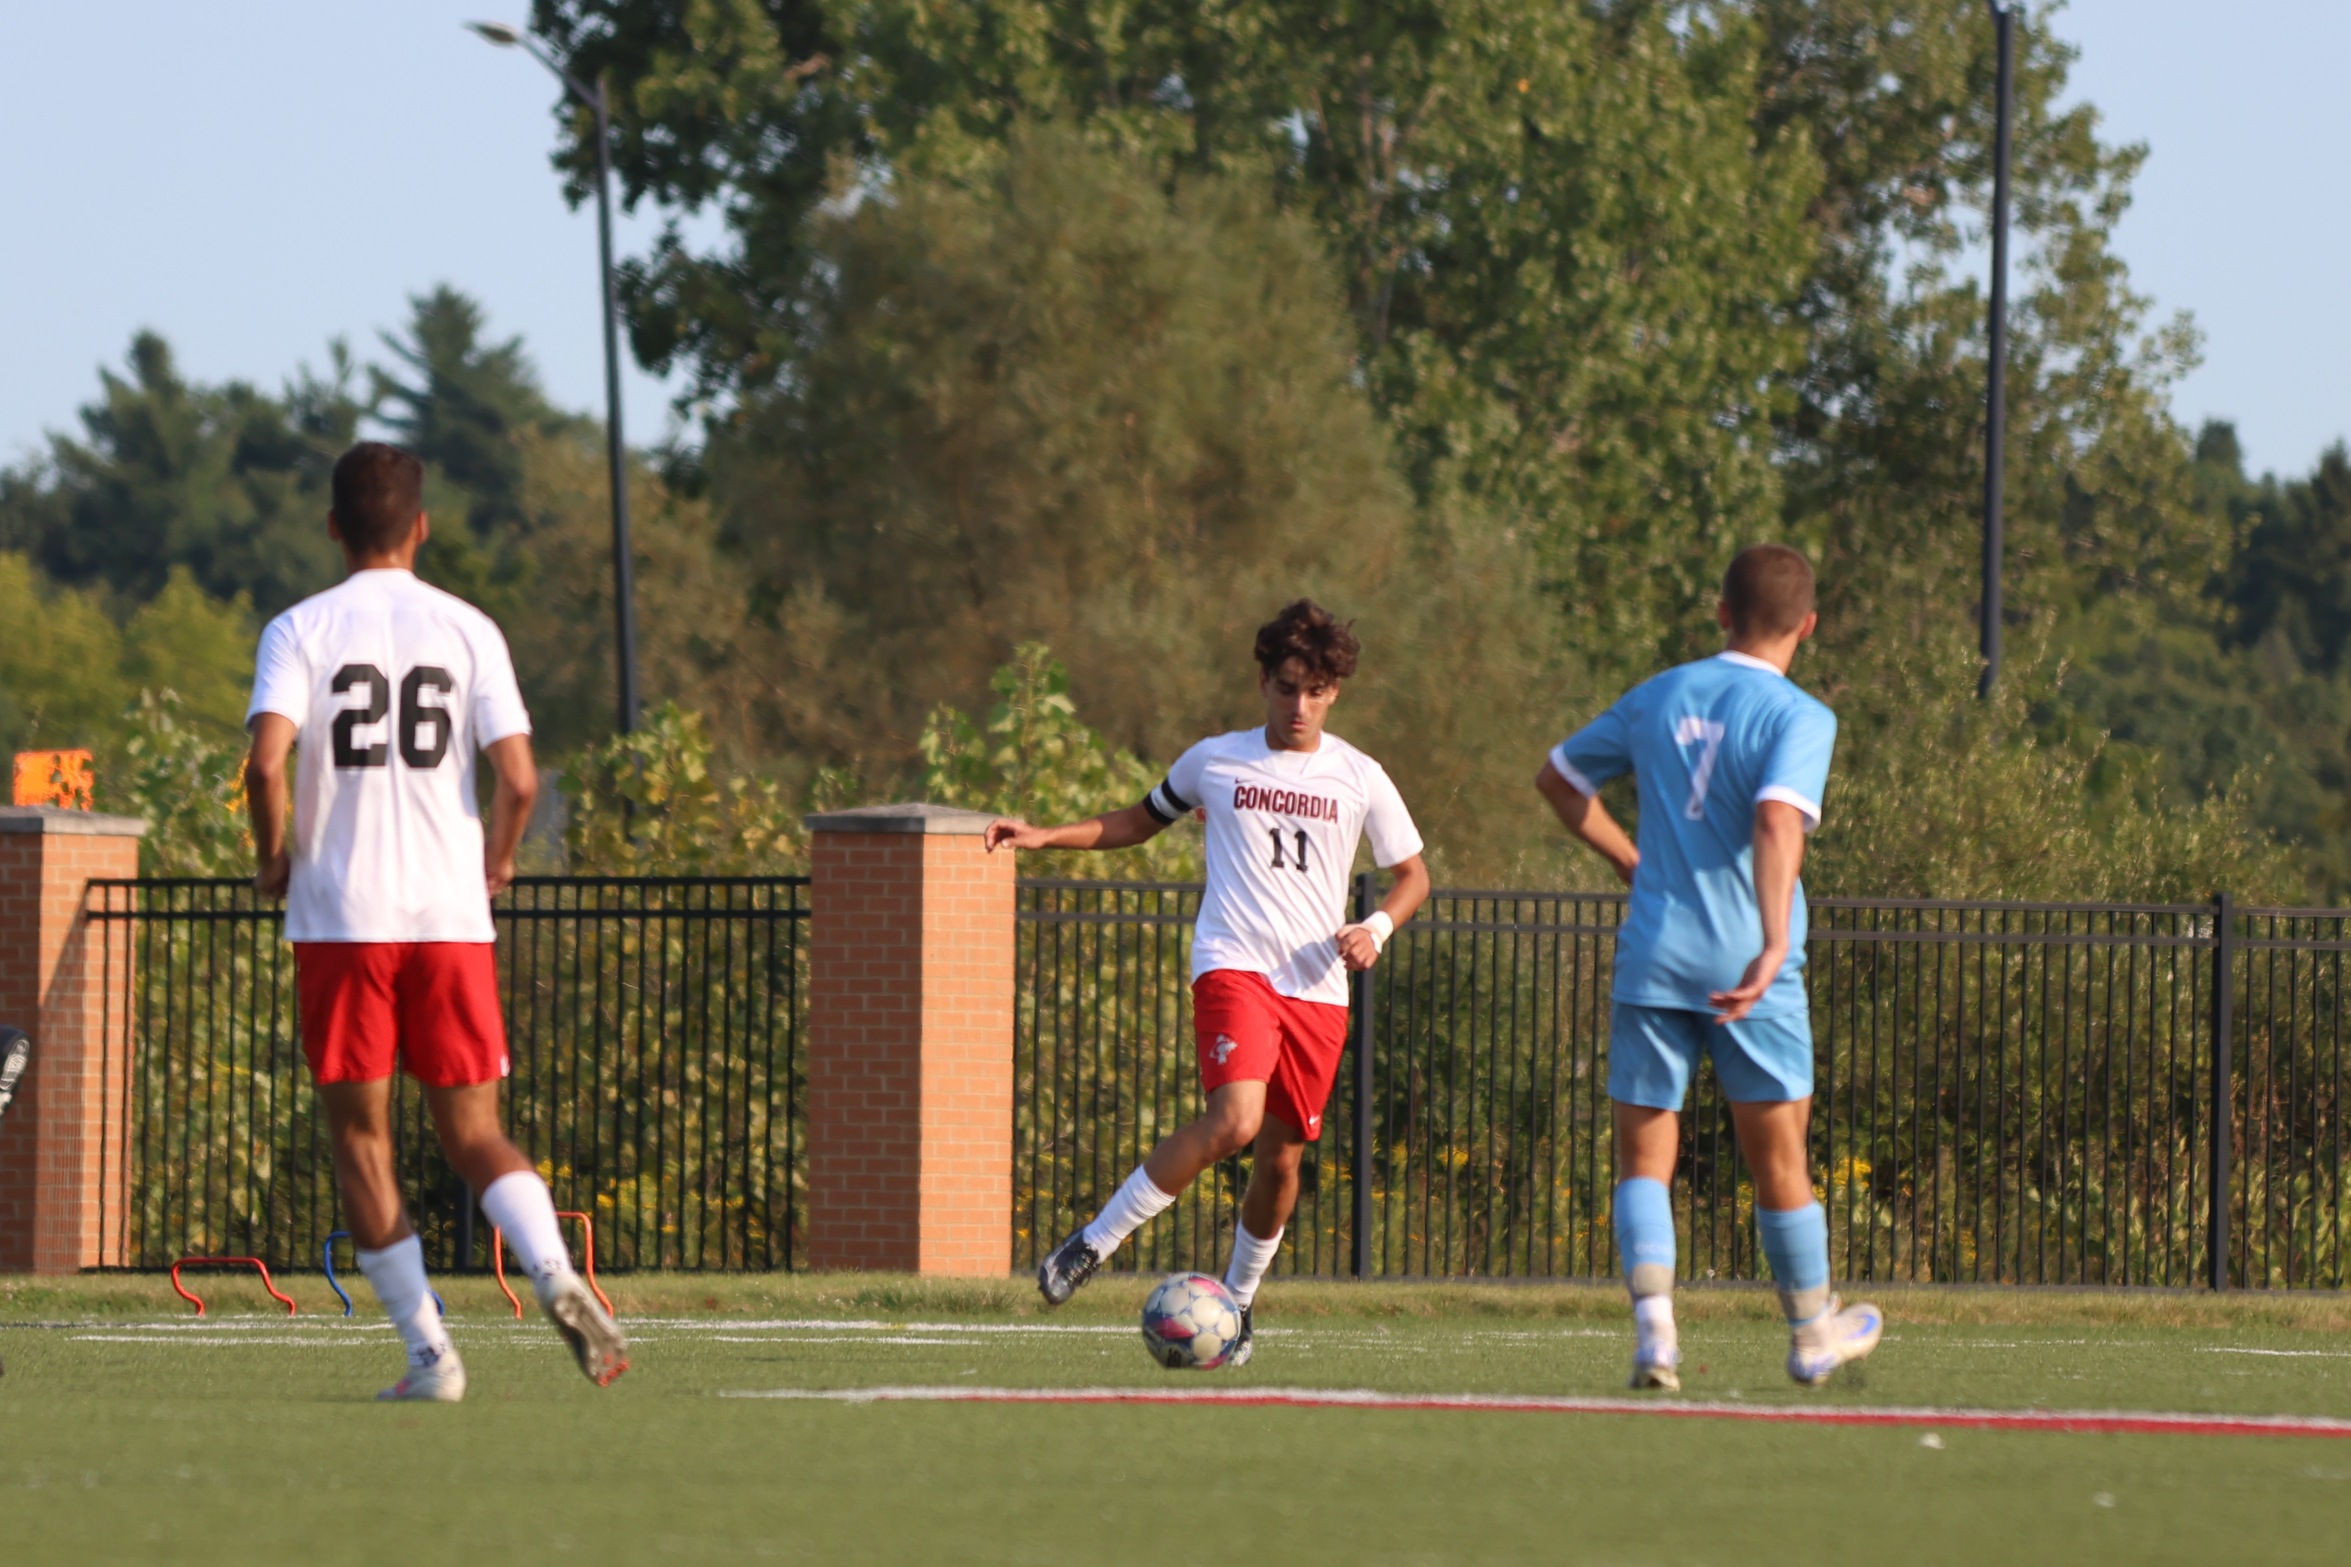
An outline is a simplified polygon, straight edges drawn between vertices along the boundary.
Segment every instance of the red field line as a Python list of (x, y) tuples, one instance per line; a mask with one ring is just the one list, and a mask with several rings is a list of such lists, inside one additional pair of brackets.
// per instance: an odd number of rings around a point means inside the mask
[(861, 1388), (722, 1391), (719, 1397), (864, 1403), (893, 1402), (1180, 1405), (1629, 1415), (1803, 1425), (1915, 1427), (2051, 1432), (2351, 1438), (2351, 1419), (2318, 1416), (2201, 1414), (2086, 1410), (1995, 1410), (1906, 1406), (1784, 1405), (1540, 1395), (1474, 1394), (1395, 1394), (1366, 1390), (1273, 1389), (1021, 1388), (884, 1386)]

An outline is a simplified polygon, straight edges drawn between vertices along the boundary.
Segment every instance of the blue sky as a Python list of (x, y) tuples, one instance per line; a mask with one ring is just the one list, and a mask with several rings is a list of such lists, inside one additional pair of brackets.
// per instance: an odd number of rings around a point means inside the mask
[[(481, 298), (500, 334), (522, 333), (558, 402), (600, 408), (593, 215), (566, 209), (548, 165), (555, 86), (538, 65), (459, 30), (470, 16), (519, 18), (524, 0), (74, 0), (73, 5), (12, 6), (0, 68), (0, 170), (0, 462), (22, 458), (48, 429), (65, 429), (140, 325), (163, 331), (193, 377), (279, 384), (299, 362), (323, 365), (326, 340), (342, 334), (366, 357), (378, 331), (399, 324), (406, 296), (445, 279)], [(2205, 362), (2175, 396), (2182, 419), (2235, 418), (2254, 466), (2297, 472), (2351, 427), (2351, 305), (2342, 278), (2351, 214), (2338, 195), (2351, 151), (2351, 95), (2339, 90), (2339, 62), (2351, 54), (2351, 5), (2342, 0), (2074, 0), (2047, 22), (2084, 47), (2074, 85), (2103, 111), (2111, 138), (2149, 142), (2152, 156), (2118, 240), (2138, 284), (2163, 314), (2187, 309), (2205, 334)], [(668, 424), (669, 388), (632, 369), (626, 418), (634, 440), (656, 438)], [(657, 226), (623, 220), (623, 249), (643, 250)]]

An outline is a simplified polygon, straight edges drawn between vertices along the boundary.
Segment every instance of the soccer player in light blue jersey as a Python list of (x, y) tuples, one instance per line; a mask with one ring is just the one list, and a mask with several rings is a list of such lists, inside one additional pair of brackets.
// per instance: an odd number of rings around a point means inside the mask
[[(1727, 633), (1726, 651), (1650, 678), (1552, 751), (1536, 783), (1569, 831), (1608, 860), (1632, 890), (1616, 951), (1609, 1049), (1617, 1167), (1613, 1223), (1637, 1322), (1632, 1387), (1678, 1389), (1679, 1344), (1672, 1309), (1676, 1240), (1670, 1199), (1683, 1101), (1700, 1056), (1711, 1055), (1755, 1184), (1758, 1230), (1793, 1337), (1786, 1369), (1798, 1383), (1815, 1387), (1877, 1346), (1883, 1317), (1874, 1305), (1843, 1306), (1830, 1289), (1825, 1215), (1814, 1194), (1806, 1155), (1814, 1060), (1803, 968), (1807, 917), (1799, 877), (1806, 835), (1819, 825), (1836, 731), (1835, 715), (1786, 676), (1799, 646), (1816, 628), (1814, 573), (1798, 551), (1769, 543), (1742, 551), (1727, 572), (1717, 617)], [(1598, 799), (1600, 787), (1630, 771), (1638, 789), (1637, 845)]]

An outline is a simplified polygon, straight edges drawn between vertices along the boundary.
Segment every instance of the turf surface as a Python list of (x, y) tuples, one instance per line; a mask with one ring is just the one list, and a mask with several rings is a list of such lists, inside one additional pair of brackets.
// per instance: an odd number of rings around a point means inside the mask
[[(374, 1406), (367, 1396), (398, 1373), (397, 1347), (381, 1321), (333, 1317), (322, 1280), (293, 1279), (303, 1316), (263, 1315), (259, 1288), (225, 1278), (202, 1286), (217, 1315), (199, 1322), (155, 1280), (0, 1281), (0, 1559), (12, 1563), (311, 1560), (415, 1563), (477, 1552), (569, 1561), (721, 1560), (1094, 1563), (1158, 1557), (1361, 1563), (1902, 1561), (2340, 1562), (2351, 1537), (2351, 1440), (1770, 1426), (1625, 1415), (1394, 1410), (821, 1402), (720, 1394), (907, 1385), (1046, 1388), (1199, 1385), (1587, 1395), (1618, 1394), (1628, 1342), (1620, 1296), (1605, 1290), (1272, 1284), (1263, 1301), (1258, 1360), (1244, 1372), (1177, 1378), (1149, 1364), (1131, 1327), (1142, 1286), (1110, 1278), (1049, 1318), (1016, 1285), (742, 1278), (608, 1281), (639, 1346), (634, 1370), (610, 1391), (590, 1388), (536, 1318), (516, 1325), (482, 1280), (443, 1281), (474, 1390), (462, 1407)], [(1688, 1397), (1753, 1402), (2125, 1409), (2351, 1416), (2351, 1315), (2342, 1301), (1950, 1291), (1884, 1295), (1894, 1327), (1866, 1375), (1815, 1395), (1788, 1386), (1767, 1293), (1722, 1291), (1683, 1295)]]

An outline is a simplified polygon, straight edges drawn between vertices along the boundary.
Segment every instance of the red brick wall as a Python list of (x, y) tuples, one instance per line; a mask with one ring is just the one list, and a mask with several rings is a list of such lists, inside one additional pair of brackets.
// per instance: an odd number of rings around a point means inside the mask
[(986, 854), (977, 835), (923, 837), (924, 899), (923, 913), (925, 1041), (922, 1076), (922, 1220), (918, 1272), (1003, 1275), (1010, 1271), (1012, 1060), (1015, 989), (1015, 853)]
[(112, 976), (103, 971), (104, 934), (82, 916), (86, 886), (90, 879), (136, 875), (137, 837), (58, 832), (0, 832), (0, 1021), (23, 1028), (33, 1036), (35, 1057), (9, 1114), (0, 1123), (0, 1271), (66, 1272), (124, 1262), (126, 1185), (121, 1121), (127, 1074), (123, 1021), (127, 987), (121, 961)]
[(986, 855), (976, 834), (821, 832), (814, 834), (810, 1022), (810, 1266), (1003, 1276), (1010, 1268), (1014, 855)]

